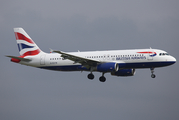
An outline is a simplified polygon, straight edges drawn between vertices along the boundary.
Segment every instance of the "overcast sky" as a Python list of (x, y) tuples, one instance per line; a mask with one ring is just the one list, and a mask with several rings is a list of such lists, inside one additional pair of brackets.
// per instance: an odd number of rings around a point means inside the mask
[(156, 79), (150, 77), (151, 74), (149, 69), (136, 70), (135, 76), (129, 77), (116, 77), (109, 74), (105, 74), (107, 81), (103, 84), (98, 79), (102, 73), (94, 73), (96, 78), (92, 81), (87, 79), (88, 72), (61, 72), (51, 71), (29, 67), (10, 62), (10, 59), (3, 55), (10, 55), (19, 56), (19, 54), (13, 30), (14, 27), (22, 27), (44, 52), (50, 52), (49, 48), (68, 52), (72, 51), (107, 50), (150, 48), (149, 47), (165, 50), (179, 61), (178, 47), (179, 43), (179, 0), (173, 0), (111, 0), (107, 1), (101, 0), (18, 0), (1, 0), (0, 5), (0, 56), (1, 60), (0, 65), (0, 120), (58, 120), (56, 119), (64, 120), (114, 120), (118, 119), (125, 120), (179, 120), (179, 112), (179, 86), (178, 63), (168, 67), (160, 68), (155, 69)]

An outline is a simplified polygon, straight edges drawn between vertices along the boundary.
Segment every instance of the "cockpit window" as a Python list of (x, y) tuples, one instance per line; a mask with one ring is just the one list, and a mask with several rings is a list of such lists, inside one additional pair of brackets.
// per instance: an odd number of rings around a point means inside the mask
[(160, 53), (159, 55), (161, 56), (168, 55), (170, 54), (166, 53)]

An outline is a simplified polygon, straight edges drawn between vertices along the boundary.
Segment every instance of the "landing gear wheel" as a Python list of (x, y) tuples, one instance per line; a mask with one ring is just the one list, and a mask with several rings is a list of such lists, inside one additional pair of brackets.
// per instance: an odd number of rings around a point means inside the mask
[(154, 78), (157, 76), (154, 74), (152, 74), (151, 77)]
[(88, 79), (92, 79), (90, 80), (94, 79), (94, 76), (91, 72), (89, 75), (88, 73), (88, 77), (87, 75)]
[(151, 75), (152, 78), (155, 78), (156, 76), (157, 75), (153, 74), (154, 72), (154, 68), (150, 68), (152, 74)]
[(105, 82), (106, 80), (107, 79), (103, 76), (102, 75), (99, 79), (100, 82)]

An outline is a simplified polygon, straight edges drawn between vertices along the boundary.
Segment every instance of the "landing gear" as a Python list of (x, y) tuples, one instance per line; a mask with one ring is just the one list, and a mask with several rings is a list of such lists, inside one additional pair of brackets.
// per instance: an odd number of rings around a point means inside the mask
[(89, 75), (88, 73), (88, 77), (87, 75), (88, 79), (93, 80), (94, 78), (94, 74), (93, 76), (92, 72), (94, 68), (92, 66), (90, 69), (91, 73)]
[(157, 75), (153, 74), (154, 72), (154, 68), (150, 68), (152, 74), (151, 75), (152, 78), (155, 78), (156, 76)]
[[(100, 82), (105, 82), (106, 80), (105, 76), (104, 78), (104, 72), (101, 77), (99, 79)], [(91, 73), (90, 74), (89, 73), (87, 77), (89, 78), (87, 79), (93, 80), (94, 79), (94, 75)]]
[(105, 82), (106, 80), (105, 76), (104, 78), (104, 72), (101, 77), (99, 79), (100, 82)]
[(157, 76), (154, 74), (152, 74), (151, 77), (154, 78)]
[(100, 82), (105, 82), (106, 80), (107, 79), (103, 76), (102, 75), (99, 79)]
[(88, 75), (88, 79), (94, 80), (92, 79), (94, 79), (94, 75), (91, 73), (89, 74)]

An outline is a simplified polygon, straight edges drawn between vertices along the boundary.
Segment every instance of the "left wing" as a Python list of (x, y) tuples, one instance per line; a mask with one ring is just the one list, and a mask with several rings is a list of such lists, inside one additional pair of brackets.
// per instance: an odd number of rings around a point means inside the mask
[(53, 49), (53, 53), (54, 52), (61, 54), (61, 58), (62, 56), (64, 59), (68, 59), (74, 61), (74, 63), (80, 63), (85, 66), (87, 67), (94, 66), (95, 66), (99, 63), (102, 63), (98, 60), (95, 60), (82, 57), (70, 54), (65, 52), (59, 51), (54, 51)]

